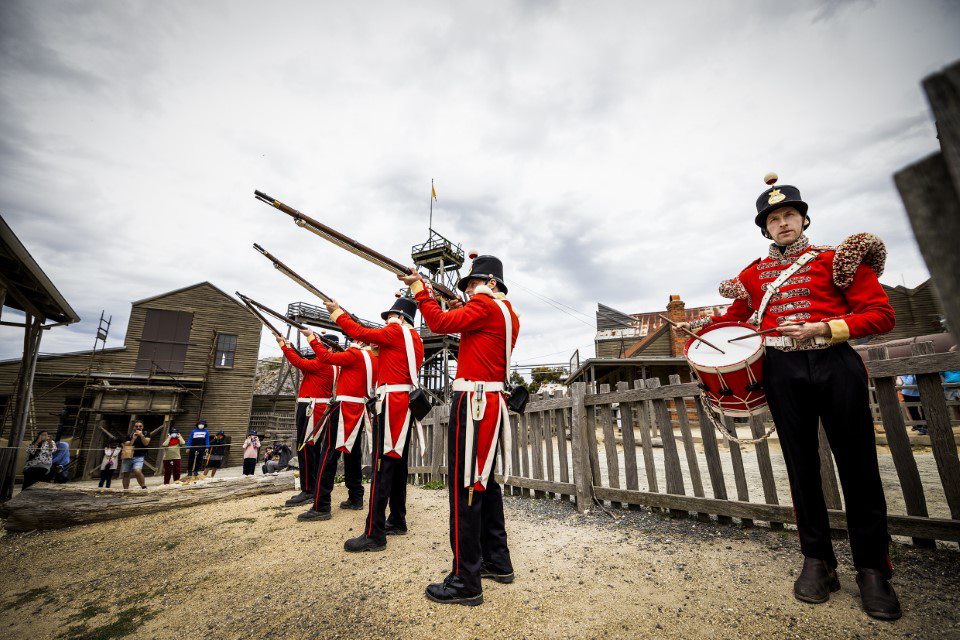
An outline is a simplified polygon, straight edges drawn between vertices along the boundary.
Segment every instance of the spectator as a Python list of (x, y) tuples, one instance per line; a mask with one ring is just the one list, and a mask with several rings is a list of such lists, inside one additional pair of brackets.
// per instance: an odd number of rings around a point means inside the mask
[(22, 488), (25, 489), (36, 483), (46, 479), (52, 466), (53, 456), (57, 449), (56, 445), (46, 430), (39, 432), (36, 439), (27, 447), (27, 459), (24, 467)]
[[(960, 369), (942, 372), (943, 381), (945, 384), (956, 385), (960, 385)], [(948, 402), (960, 400), (960, 386), (949, 386), (944, 389), (944, 394), (945, 398)], [(948, 406), (948, 413), (952, 413), (952, 419), (960, 419), (960, 406), (955, 405), (951, 407)]]
[(52, 464), (49, 476), (50, 481), (54, 483), (66, 483), (69, 479), (69, 472), (70, 458), (69, 443), (62, 441), (57, 442), (57, 449), (52, 458)]
[(171, 427), (169, 434), (161, 446), (163, 449), (163, 484), (169, 484), (172, 476), (173, 481), (179, 481), (181, 473), (181, 445), (183, 441), (176, 427)]
[(112, 479), (117, 469), (121, 451), (120, 440), (117, 438), (111, 438), (104, 448), (104, 456), (100, 468), (100, 477), (98, 487), (103, 488), (103, 487), (110, 488)]
[(254, 475), (260, 446), (260, 442), (256, 430), (250, 430), (248, 437), (245, 440), (243, 446), (243, 475)]
[(125, 447), (132, 447), (132, 456), (122, 460), (121, 475), (123, 490), (129, 489), (131, 471), (134, 474), (141, 489), (146, 490), (147, 488), (142, 470), (150, 438), (143, 433), (144, 426), (142, 422), (138, 420), (134, 424), (134, 430), (132, 434), (128, 436), (125, 442)]
[(210, 445), (210, 435), (207, 429), (205, 419), (199, 419), (190, 435), (188, 443), (189, 451), (187, 475), (198, 476)]
[[(920, 399), (915, 375), (903, 375), (898, 378), (898, 384), (905, 403), (919, 403)], [(906, 407), (911, 420), (917, 422), (924, 420), (921, 407), (915, 404), (908, 404)], [(920, 432), (920, 435), (927, 435), (927, 429), (925, 424), (913, 424), (910, 429)]]
[(267, 452), (265, 456), (265, 463), (263, 466), (263, 473), (274, 473), (285, 470), (289, 465), (290, 460), (293, 456), (289, 446), (282, 442), (276, 441), (272, 447)]
[(209, 454), (206, 466), (206, 471), (209, 477), (214, 477), (217, 470), (221, 468), (225, 454), (226, 440), (223, 430), (217, 432), (211, 441), (210, 446)]

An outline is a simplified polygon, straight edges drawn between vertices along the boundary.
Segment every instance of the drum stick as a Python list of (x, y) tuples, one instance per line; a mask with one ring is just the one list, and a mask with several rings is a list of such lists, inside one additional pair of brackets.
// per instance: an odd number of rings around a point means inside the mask
[(658, 317), (670, 324), (672, 326), (683, 332), (693, 338), (720, 352), (722, 354), (726, 353), (720, 348), (689, 330), (680, 326), (662, 314), (658, 314)]
[(727, 340), (727, 342), (732, 342), (747, 339), (756, 336), (764, 335), (773, 332), (777, 331), (784, 327), (791, 326), (797, 326), (805, 324), (804, 322), (793, 322), (789, 323), (786, 323), (778, 327), (755, 332)]

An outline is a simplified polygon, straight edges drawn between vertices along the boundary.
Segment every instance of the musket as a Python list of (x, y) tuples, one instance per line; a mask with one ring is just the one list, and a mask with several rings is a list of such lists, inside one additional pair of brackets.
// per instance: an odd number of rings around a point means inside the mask
[(243, 302), (249, 306), (251, 305), (263, 311), (281, 321), (301, 330), (307, 330), (307, 326), (287, 316), (276, 311), (237, 291), (236, 294)]
[[(410, 268), (320, 222), (309, 216), (256, 189), (255, 198), (279, 210), (293, 218), (297, 225), (366, 260), (397, 275), (410, 275)], [(423, 276), (436, 293), (449, 300), (463, 301), (457, 293), (446, 286), (431, 279)]]
[[(241, 296), (241, 300), (244, 304), (261, 322), (266, 328), (278, 338), (282, 338), (283, 337), (279, 330), (254, 307), (250, 304)], [(236, 292), (238, 296), (240, 296), (239, 292)]]
[[(275, 268), (295, 282), (299, 284), (306, 289), (325, 302), (334, 302), (332, 298), (313, 285), (260, 245), (254, 242), (253, 246), (256, 250), (272, 262)], [(348, 315), (356, 322), (363, 326), (367, 326), (367, 323), (361, 321), (358, 317), (347, 311), (343, 310)]]
[(257, 243), (254, 243), (252, 247), (273, 263), (274, 267), (285, 275), (299, 284), (325, 302), (332, 302), (335, 300), (313, 285)]

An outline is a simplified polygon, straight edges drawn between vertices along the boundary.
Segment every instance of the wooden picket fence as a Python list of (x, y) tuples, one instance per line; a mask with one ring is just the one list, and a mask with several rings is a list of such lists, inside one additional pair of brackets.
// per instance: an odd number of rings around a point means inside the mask
[[(697, 399), (699, 391), (695, 383), (681, 383), (675, 375), (666, 386), (654, 378), (592, 389), (577, 382), (566, 396), (531, 401), (523, 415), (510, 415), (512, 473), (504, 486), (508, 494), (573, 501), (581, 513), (601, 504), (629, 508), (647, 507), (677, 516), (716, 517), (721, 521), (765, 522), (776, 528), (795, 521), (792, 506), (778, 500), (776, 478), (786, 478), (780, 458), (772, 459), (768, 441), (742, 446), (724, 439), (711, 425)], [(890, 533), (912, 537), (917, 545), (930, 546), (934, 540), (960, 541), (960, 460), (939, 372), (960, 368), (960, 353), (928, 354), (929, 344), (917, 344), (912, 357), (888, 359), (881, 348), (867, 365), (877, 396), (883, 427), (896, 471), (906, 513), (888, 514)], [(897, 375), (916, 374), (939, 482), (922, 482), (895, 385)], [(424, 421), (425, 448), (412, 433), (409, 470), (414, 483), (445, 478), (449, 406), (437, 406)], [(821, 427), (821, 475), (831, 526), (839, 531), (847, 528), (834, 464)], [(725, 419), (726, 428), (740, 437), (756, 437), (764, 433), (764, 416), (742, 421)], [(944, 496), (951, 518), (929, 517), (925, 495), (935, 491)], [(743, 459), (754, 454), (762, 494), (751, 496)]]

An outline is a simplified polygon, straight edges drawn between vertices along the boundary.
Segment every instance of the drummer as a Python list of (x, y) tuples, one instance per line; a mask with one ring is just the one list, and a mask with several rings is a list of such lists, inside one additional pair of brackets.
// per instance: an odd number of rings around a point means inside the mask
[(804, 563), (793, 590), (797, 600), (822, 604), (840, 587), (821, 482), (818, 446), (818, 420), (822, 423), (832, 449), (844, 494), (850, 543), (864, 612), (877, 619), (894, 620), (901, 616), (900, 602), (890, 583), (892, 568), (889, 558), (886, 505), (878, 469), (873, 419), (869, 405), (866, 368), (848, 340), (889, 332), (895, 326), (894, 312), (879, 282), (887, 253), (880, 238), (866, 233), (850, 236), (835, 248), (811, 245), (804, 232), (810, 223), (807, 206), (796, 187), (776, 184), (776, 174), (764, 177), (768, 188), (758, 197), (755, 221), (763, 236), (772, 240), (767, 257), (753, 261), (737, 276), (720, 284), (720, 294), (734, 301), (723, 315), (699, 318), (687, 326), (696, 330), (721, 321), (747, 321), (763, 330), (774, 330), (764, 336), (766, 351), (763, 386), (780, 439), (788, 472)]

